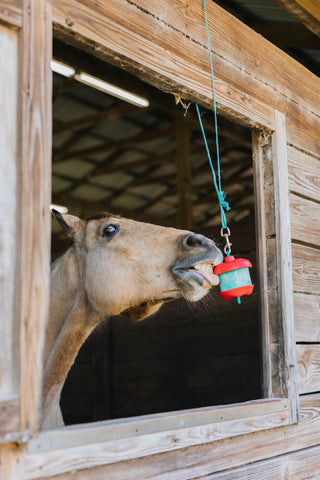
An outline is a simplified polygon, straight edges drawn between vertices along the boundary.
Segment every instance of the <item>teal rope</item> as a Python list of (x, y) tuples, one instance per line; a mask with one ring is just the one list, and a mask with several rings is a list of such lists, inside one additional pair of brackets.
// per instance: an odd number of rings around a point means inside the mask
[(207, 153), (210, 166), (212, 172), (214, 185), (217, 192), (221, 214), (221, 218), (222, 228), (226, 228), (227, 224), (225, 212), (224, 210), (229, 211), (230, 207), (228, 203), (225, 199), (226, 193), (222, 191), (221, 186), (221, 176), (220, 165), (219, 144), (218, 132), (217, 111), (216, 105), (215, 86), (215, 79), (214, 75), (211, 48), (209, 31), (207, 13), (206, 8), (206, 4), (205, 0), (203, 0), (208, 44), (210, 63), (211, 74), (213, 95), (214, 117), (215, 131), (216, 153), (217, 157), (217, 175), (216, 175), (211, 158), (203, 125), (198, 105), (196, 103), (196, 108)]

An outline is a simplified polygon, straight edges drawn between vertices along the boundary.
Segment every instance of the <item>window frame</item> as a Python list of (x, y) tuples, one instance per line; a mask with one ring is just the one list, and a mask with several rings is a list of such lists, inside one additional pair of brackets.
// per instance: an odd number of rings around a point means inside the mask
[[(237, 404), (152, 415), (73, 426), (41, 433), (29, 441), (25, 461), (25, 466), (29, 479), (57, 474), (74, 469), (91, 467), (178, 449), (257, 431), (292, 424), (298, 421), (298, 399), (294, 331), (291, 261), (291, 245), (287, 167), (287, 149), (285, 115), (258, 101), (252, 101), (246, 112), (237, 100), (240, 92), (226, 82), (220, 81), (220, 86), (217, 90), (217, 104), (220, 112), (227, 112), (231, 120), (240, 121), (253, 129), (253, 146), (255, 179), (256, 215), (259, 268), (264, 366), (263, 372), (263, 399)], [(40, 354), (34, 351), (43, 343), (45, 322), (36, 311), (36, 297), (30, 296), (27, 304), (21, 302), (21, 313), (27, 309), (33, 316), (38, 333), (30, 349), (28, 332), (21, 327), (21, 363), (25, 362), (21, 375), (21, 426), (35, 433), (39, 424), (41, 388), (41, 365), (32, 370), (31, 365), (34, 358), (39, 362)], [(37, 98), (44, 115), (42, 127), (44, 138), (42, 156), (49, 152), (51, 144), (51, 99), (52, 87), (48, 77), (50, 69), (52, 31), (58, 32), (60, 38), (71, 38), (66, 26), (73, 27), (72, 14), (77, 18), (77, 9), (88, 15), (99, 15), (71, 1), (68, 5), (68, 19), (60, 8), (63, 2), (51, 5), (45, 3), (45, 20), (39, 28), (43, 42), (43, 65), (37, 69), (44, 81), (44, 95)], [(48, 191), (51, 180), (51, 171), (46, 161), (42, 173), (42, 182), (32, 176), (31, 169), (27, 172), (30, 189), (23, 189), (21, 203), (27, 202), (26, 220), (21, 225), (25, 236), (31, 230), (27, 218), (33, 206), (30, 196), (34, 191), (39, 201), (32, 225), (41, 231), (40, 239), (48, 239), (49, 215), (43, 213), (48, 206)], [(114, 51), (118, 51), (122, 62), (124, 53), (121, 41), (109, 51), (107, 31), (92, 31), (89, 22), (78, 23), (72, 33), (72, 41), (81, 47), (92, 42), (101, 46), (100, 57), (104, 55), (107, 62), (112, 56)], [(210, 88), (198, 84), (189, 88), (183, 87), (184, 96), (207, 107), (210, 105)], [(140, 76), (148, 78), (149, 84), (152, 70), (147, 57), (139, 60), (127, 50), (127, 58), (135, 63), (136, 70), (140, 66)], [(47, 312), (49, 301), (49, 269), (43, 265), (43, 291), (41, 298), (41, 312)], [(34, 136), (22, 131), (25, 163), (30, 166)], [(22, 121), (27, 121), (30, 111), (28, 105), (29, 97), (25, 95), (22, 101)], [(24, 66), (26, 80), (36, 73)], [(48, 261), (47, 247), (43, 247), (43, 264)], [(220, 87), (229, 89), (231, 95), (225, 96), (220, 93)], [(27, 242), (20, 257), (28, 259)], [(271, 220), (269, 207), (274, 202), (275, 208)], [(115, 21), (108, 19), (108, 28), (116, 25)], [(29, 30), (24, 28), (24, 40), (28, 38)], [(36, 51), (36, 36), (30, 48)], [(35, 222), (44, 215), (44, 222), (40, 225)], [(34, 67), (37, 63), (38, 58), (33, 58), (30, 64)], [(31, 287), (23, 289), (24, 299)], [(163, 75), (163, 83), (173, 79)], [(179, 71), (173, 80), (179, 83)], [(30, 383), (32, 376), (36, 376), (35, 383)], [(32, 269), (30, 262), (25, 268)], [(25, 53), (25, 63), (29, 56)], [(274, 280), (278, 286), (274, 290)]]

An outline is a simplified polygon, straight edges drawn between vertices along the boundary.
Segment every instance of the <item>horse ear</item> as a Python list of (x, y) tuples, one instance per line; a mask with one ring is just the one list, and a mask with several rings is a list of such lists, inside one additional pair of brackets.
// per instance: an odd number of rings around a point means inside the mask
[(54, 216), (60, 225), (62, 227), (69, 237), (71, 237), (75, 239), (79, 239), (79, 237), (83, 230), (85, 222), (81, 219), (76, 216), (68, 214), (62, 214), (56, 210), (52, 208), (51, 211)]

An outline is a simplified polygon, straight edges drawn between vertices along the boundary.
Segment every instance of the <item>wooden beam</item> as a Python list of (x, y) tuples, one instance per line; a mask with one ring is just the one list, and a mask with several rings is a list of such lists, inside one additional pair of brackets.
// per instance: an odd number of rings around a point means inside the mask
[(308, 28), (318, 36), (320, 36), (320, 8), (318, 0), (275, 0), (278, 4), (301, 22)]
[(22, 0), (0, 0), (0, 20), (6, 23), (11, 26), (20, 28), (22, 25)]
[[(104, 153), (119, 147), (123, 147), (124, 141), (122, 140), (115, 141), (107, 141), (101, 144), (91, 147), (71, 151), (64, 154), (57, 153), (58, 161), (55, 157), (53, 160), (53, 164), (58, 164), (66, 160), (74, 158), (81, 158), (92, 155), (96, 153)], [(135, 145), (140, 143), (147, 142), (161, 138), (173, 136), (174, 132), (172, 127), (167, 127), (157, 130), (156, 131), (153, 126), (144, 131), (127, 139), (126, 140), (126, 146)]]
[(66, 131), (75, 131), (86, 128), (94, 126), (96, 127), (99, 123), (112, 120), (140, 110), (139, 108), (133, 105), (122, 103), (123, 104), (118, 104), (106, 110), (101, 111), (93, 115), (88, 116), (77, 119), (69, 122), (59, 123), (55, 123), (53, 127), (53, 135), (59, 134)]
[(21, 326), (20, 337), (21, 348), (20, 363), (21, 387), (21, 428), (36, 432), (40, 427), (42, 414), (41, 409), (43, 361), (42, 355), (49, 305), (51, 218), (49, 208), (51, 201), (51, 111), (52, 105), (51, 92), (52, 74), (50, 66), (52, 55), (52, 21), (50, 4), (41, 0), (26, 0), (24, 4), (23, 27), (21, 41), (21, 113), (21, 158), (19, 158), (20, 172), (20, 182), (18, 186), (19, 206), (18, 224), (20, 233), (19, 266), (16, 273), (19, 279), (19, 287), (16, 292), (17, 306)]
[(90, 202), (83, 200), (72, 198), (69, 195), (53, 194), (53, 202), (58, 204), (67, 206), (70, 213), (84, 218), (100, 212), (105, 211), (120, 215), (126, 218), (130, 218), (144, 222), (166, 226), (176, 226), (176, 220), (167, 220), (166, 218), (148, 215), (139, 210), (131, 210), (112, 206), (108, 200), (99, 202)]

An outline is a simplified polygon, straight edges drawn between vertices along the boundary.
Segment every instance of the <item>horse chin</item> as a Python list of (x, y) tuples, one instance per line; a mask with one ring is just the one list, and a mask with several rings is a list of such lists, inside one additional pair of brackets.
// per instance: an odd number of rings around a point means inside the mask
[(130, 308), (121, 313), (121, 314), (138, 321), (146, 318), (154, 313), (158, 311), (158, 310), (161, 306), (163, 302), (155, 303), (148, 303), (146, 302), (142, 304), (137, 306), (135, 306)]
[(209, 293), (211, 286), (201, 286), (197, 283), (193, 283), (193, 284), (189, 283), (189, 284), (184, 286), (182, 293), (183, 298), (191, 302), (196, 302), (201, 299)]

